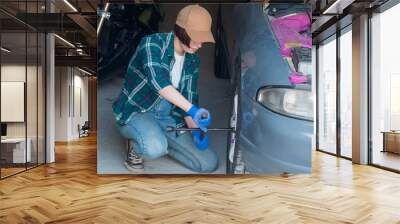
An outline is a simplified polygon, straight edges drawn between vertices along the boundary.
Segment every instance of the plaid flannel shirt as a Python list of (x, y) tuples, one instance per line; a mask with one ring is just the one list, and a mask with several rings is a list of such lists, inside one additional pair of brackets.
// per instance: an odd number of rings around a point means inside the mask
[[(170, 72), (172, 69), (175, 61), (174, 56), (174, 35), (172, 31), (168, 33), (157, 33), (143, 37), (129, 63), (127, 70), (124, 84), (121, 93), (113, 104), (113, 113), (118, 123), (122, 125), (127, 124), (134, 115), (139, 112), (145, 112), (150, 110), (162, 99), (158, 91), (171, 84), (171, 79)], [(186, 54), (182, 71), (181, 78), (179, 83), (178, 90), (187, 100), (194, 104), (198, 104), (197, 82), (199, 74), (199, 58), (197, 54)], [(184, 111), (177, 107), (174, 107), (171, 114), (176, 121), (177, 127), (181, 127), (185, 125), (183, 118), (186, 115)]]

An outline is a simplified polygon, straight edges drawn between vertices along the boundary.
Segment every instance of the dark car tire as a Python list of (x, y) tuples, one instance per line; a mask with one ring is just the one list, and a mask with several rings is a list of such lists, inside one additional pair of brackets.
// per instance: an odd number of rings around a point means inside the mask
[[(240, 133), (240, 116), (241, 112), (240, 107), (240, 101), (241, 79), (241, 58), (239, 53), (235, 60), (235, 67), (234, 86), (235, 84), (234, 98), (232, 102), (232, 108), (230, 116), (230, 126), (232, 129), (232, 118), (236, 110), (236, 116), (235, 120), (236, 124), (234, 127), (235, 132), (229, 132), (227, 139), (227, 150), (226, 163), (227, 165), (226, 170), (227, 174), (240, 174), (244, 172), (235, 172), (236, 168), (237, 168), (239, 151), (239, 142), (238, 144)], [(230, 158), (230, 152), (232, 148), (234, 149), (232, 161)], [(235, 96), (237, 96), (236, 104), (235, 101)]]

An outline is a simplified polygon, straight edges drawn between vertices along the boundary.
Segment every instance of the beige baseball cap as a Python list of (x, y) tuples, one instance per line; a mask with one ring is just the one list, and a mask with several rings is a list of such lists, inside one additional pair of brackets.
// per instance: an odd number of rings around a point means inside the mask
[(208, 11), (204, 8), (197, 4), (195, 5), (189, 5), (185, 7), (179, 12), (177, 17), (176, 24), (185, 29), (185, 30), (191, 39), (197, 42), (208, 42), (215, 43), (213, 35), (211, 31), (212, 20), (211, 16)]

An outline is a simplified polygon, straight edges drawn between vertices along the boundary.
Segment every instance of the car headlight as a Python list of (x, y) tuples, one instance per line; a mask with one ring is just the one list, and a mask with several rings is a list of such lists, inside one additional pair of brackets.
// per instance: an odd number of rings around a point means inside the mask
[(261, 88), (258, 92), (257, 97), (257, 101), (262, 105), (268, 109), (272, 111), (289, 117), (311, 121), (313, 121), (313, 98), (311, 90), (301, 89), (296, 89), (290, 86), (268, 86)]

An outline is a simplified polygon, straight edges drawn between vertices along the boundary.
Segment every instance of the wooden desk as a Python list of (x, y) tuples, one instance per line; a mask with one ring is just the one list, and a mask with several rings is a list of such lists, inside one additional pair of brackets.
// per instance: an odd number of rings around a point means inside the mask
[[(7, 138), (5, 139), (1, 139), (1, 145), (2, 154), (1, 152), (2, 158), (0, 159), (6, 160), (6, 163), (21, 163), (30, 162), (31, 160), (31, 139), (27, 138), (25, 142), (25, 138)], [(27, 145), (26, 150), (25, 152), (25, 145)]]
[(390, 152), (398, 154), (400, 154), (400, 131), (388, 131), (384, 132), (380, 132), (383, 133), (383, 148), (382, 152)]

